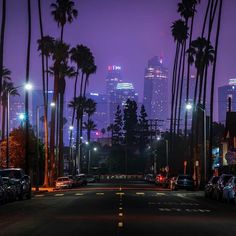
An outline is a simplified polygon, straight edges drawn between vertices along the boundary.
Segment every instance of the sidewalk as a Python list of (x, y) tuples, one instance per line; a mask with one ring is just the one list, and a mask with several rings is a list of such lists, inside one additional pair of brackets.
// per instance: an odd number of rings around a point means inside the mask
[(31, 188), (32, 192), (39, 193), (49, 192), (53, 192), (54, 191), (54, 187), (49, 187), (47, 188), (43, 187), (39, 187), (39, 192), (38, 190), (37, 192), (35, 187), (33, 187)]

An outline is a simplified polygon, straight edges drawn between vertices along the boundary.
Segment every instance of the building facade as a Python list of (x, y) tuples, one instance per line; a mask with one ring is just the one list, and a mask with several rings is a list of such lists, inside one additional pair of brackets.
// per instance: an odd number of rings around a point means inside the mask
[(156, 119), (163, 120), (163, 129), (166, 125), (168, 116), (168, 82), (167, 78), (168, 76), (168, 72), (167, 68), (164, 67), (163, 62), (159, 57), (155, 56), (148, 61), (148, 65), (146, 69), (145, 68), (144, 83), (144, 93), (143, 102), (149, 119)]
[[(219, 123), (225, 124), (226, 120), (226, 112), (230, 110), (232, 111), (236, 111), (236, 79), (230, 79), (228, 85), (222, 86), (218, 88), (218, 119)], [(231, 100), (231, 107), (229, 110), (228, 104), (228, 100), (230, 96)]]

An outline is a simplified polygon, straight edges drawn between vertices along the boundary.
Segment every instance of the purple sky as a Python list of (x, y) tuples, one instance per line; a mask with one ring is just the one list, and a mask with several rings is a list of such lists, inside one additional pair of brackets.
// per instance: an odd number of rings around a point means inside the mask
[[(171, 77), (171, 73), (175, 48), (170, 29), (172, 22), (179, 18), (176, 11), (178, 0), (74, 0), (79, 13), (78, 18), (71, 24), (65, 26), (65, 41), (72, 46), (83, 43), (91, 49), (94, 55), (98, 69), (96, 74), (91, 77), (89, 90), (96, 92), (104, 92), (105, 88), (105, 78), (107, 71), (107, 66), (111, 64), (122, 66), (124, 82), (132, 82), (139, 95), (141, 102), (143, 95), (143, 85), (144, 69), (147, 64), (148, 59), (156, 55), (161, 55), (164, 60), (163, 62), (169, 70), (169, 80)], [(12, 77), (16, 85), (23, 83), (25, 75), (25, 69), (27, 38), (27, 0), (22, 0), (18, 1), (14, 0), (7, 0), (7, 17), (5, 51), (5, 64), (12, 72)], [(226, 84), (229, 78), (236, 77), (235, 54), (236, 56), (236, 34), (234, 29), (236, 20), (236, 13), (235, 15), (236, 4), (236, 0), (225, 0), (223, 8), (221, 37), (220, 38), (219, 57), (217, 70), (216, 87)], [(30, 79), (36, 87), (40, 88), (41, 84), (41, 62), (37, 48), (36, 42), (39, 37), (39, 28), (37, 6), (37, 0), (32, 1), (32, 41)], [(44, 32), (58, 38), (60, 32), (50, 13), (50, 3), (55, 1), (47, 0), (42, 0)], [(204, 4), (198, 8), (198, 14), (196, 20), (196, 28), (200, 29), (202, 24), (204, 12), (203, 9), (206, 2), (203, 0)], [(217, 102), (217, 95), (214, 100)]]

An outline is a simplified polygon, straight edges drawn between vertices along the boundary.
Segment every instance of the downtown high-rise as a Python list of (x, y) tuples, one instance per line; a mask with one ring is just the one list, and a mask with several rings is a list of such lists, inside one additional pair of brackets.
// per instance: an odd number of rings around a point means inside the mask
[(159, 57), (155, 56), (148, 61), (148, 64), (145, 70), (144, 81), (144, 93), (143, 102), (149, 119), (154, 119), (161, 120), (163, 125), (164, 126), (162, 126), (165, 130), (168, 116), (168, 83), (167, 79), (168, 75), (168, 70), (164, 67), (163, 62)]

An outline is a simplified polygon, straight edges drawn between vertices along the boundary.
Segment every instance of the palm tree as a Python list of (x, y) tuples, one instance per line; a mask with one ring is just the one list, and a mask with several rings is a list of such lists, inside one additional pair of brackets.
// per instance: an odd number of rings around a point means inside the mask
[[(54, 42), (54, 38), (53, 38), (49, 36), (43, 36), (42, 24), (41, 13), (41, 4), (40, 0), (38, 1), (39, 15), (40, 21), (41, 35), (41, 39), (38, 40), (38, 49), (41, 53), (42, 65), (42, 78), (43, 90), (44, 110), (44, 120), (45, 140), (45, 158), (44, 179), (44, 184), (43, 184), (46, 188), (49, 184), (48, 175), (48, 162), (49, 156), (48, 143), (48, 77), (49, 69), (48, 60), (50, 55), (51, 55)], [(46, 67), (46, 83), (45, 80), (45, 65)], [(46, 57), (46, 66), (44, 60)]]
[(96, 125), (93, 120), (89, 119), (88, 120), (87, 122), (84, 122), (84, 126), (87, 131), (87, 140), (90, 144), (91, 131), (93, 130), (96, 130)]
[(171, 106), (171, 121), (170, 126), (171, 140), (171, 144), (170, 148), (172, 152), (173, 144), (173, 137), (174, 139), (173, 133), (175, 134), (176, 127), (177, 111), (177, 102), (179, 98), (180, 82), (181, 70), (182, 64), (182, 60), (184, 47), (184, 43), (186, 40), (188, 36), (188, 28), (186, 24), (183, 20), (179, 19), (173, 23), (171, 27), (172, 31), (172, 34), (174, 38), (174, 41), (176, 41), (176, 51), (175, 55), (173, 71), (172, 88), (171, 97), (172, 95)]
[(74, 2), (69, 0), (57, 0), (56, 3), (52, 3), (51, 6), (52, 10), (53, 9), (51, 13), (53, 15), (54, 19), (57, 23), (60, 28), (61, 26), (61, 35), (60, 39), (62, 43), (63, 39), (64, 27), (67, 22), (72, 23), (75, 17), (76, 19), (78, 15), (78, 11), (75, 9), (74, 8)]
[[(1, 103), (1, 98), (2, 88), (3, 78), (2, 76), (3, 72), (2, 74), (3, 68), (3, 58), (4, 52), (3, 54), (4, 46), (5, 31), (6, 17), (6, 0), (3, 0), (2, 3), (2, 17), (1, 30), (0, 47), (0, 105)], [(1, 109), (1, 104), (0, 107)]]
[[(65, 84), (65, 80), (62, 77), (66, 67), (69, 54), (69, 45), (65, 44), (58, 40), (55, 40), (54, 43), (52, 50), (52, 59), (54, 63), (51, 69), (52, 72), (54, 76), (54, 83), (53, 100), (54, 104), (57, 104), (59, 95), (62, 96), (64, 95)], [(55, 144), (55, 109), (52, 109), (51, 114), (51, 119), (50, 140), (50, 157), (51, 169), (50, 178), (52, 182), (54, 177), (55, 179), (55, 156), (54, 152)], [(62, 124), (63, 126), (63, 116), (60, 115), (61, 126)], [(59, 108), (59, 106), (58, 105), (57, 108), (57, 112)], [(62, 116), (62, 121), (61, 119)]]
[(74, 98), (68, 105), (70, 108), (75, 109), (76, 113), (76, 150), (75, 165), (75, 169), (74, 171), (75, 175), (78, 167), (80, 171), (81, 170), (80, 153), (79, 149), (80, 147), (80, 123), (81, 117), (83, 114), (82, 108), (83, 108), (85, 103), (85, 99), (81, 96)]
[[(29, 111), (28, 102), (29, 104), (28, 97), (28, 91), (26, 91), (25, 96), (25, 125), (26, 129), (25, 136), (26, 134), (25, 141), (25, 173), (29, 175)], [(30, 82), (29, 81), (30, 60), (31, 41), (31, 1), (29, 0), (27, 1), (28, 19), (28, 36), (27, 51), (26, 70), (26, 83)]]
[(2, 105), (2, 141), (5, 137), (5, 133), (6, 111), (8, 104), (8, 94), (14, 96), (18, 95), (19, 97), (19, 92), (18, 94), (16, 87), (15, 89), (13, 83), (6, 80), (3, 80), (2, 93), (1, 97)]

